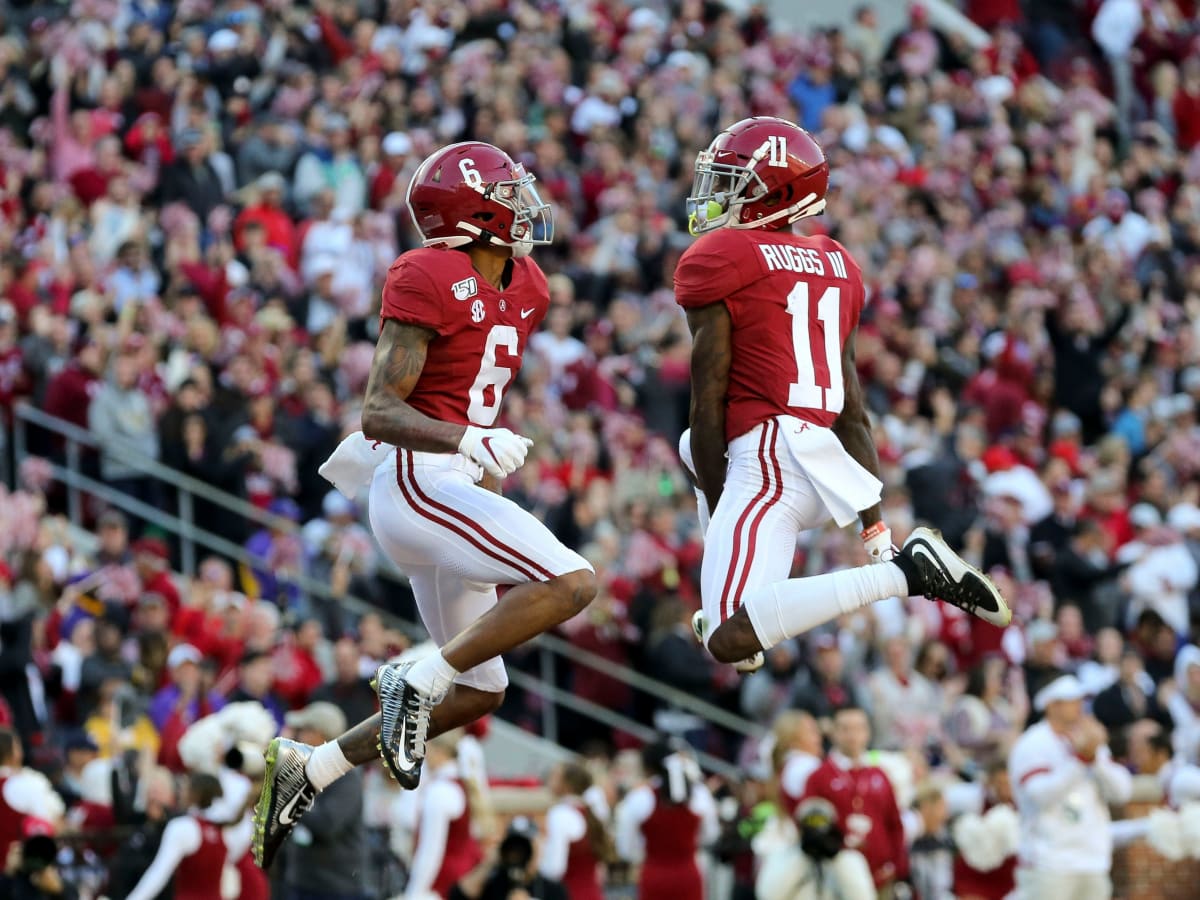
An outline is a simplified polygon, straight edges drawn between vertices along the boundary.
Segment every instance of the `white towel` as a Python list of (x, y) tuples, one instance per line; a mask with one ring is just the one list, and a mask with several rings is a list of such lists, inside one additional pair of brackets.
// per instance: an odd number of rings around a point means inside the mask
[(838, 527), (844, 527), (857, 520), (859, 511), (880, 502), (883, 484), (850, 456), (832, 430), (820, 427), (791, 416), (778, 416), (777, 420), (783, 437), (796, 463), (807, 476)]
[(361, 490), (368, 485), (375, 471), (394, 451), (393, 446), (369, 440), (360, 432), (355, 432), (342, 440), (331, 456), (317, 469), (320, 475), (335, 486), (341, 493), (350, 498), (356, 497)]

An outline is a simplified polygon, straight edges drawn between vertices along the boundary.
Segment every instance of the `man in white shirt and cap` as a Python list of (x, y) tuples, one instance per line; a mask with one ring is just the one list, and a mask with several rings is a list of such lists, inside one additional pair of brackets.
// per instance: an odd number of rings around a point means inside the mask
[(1111, 759), (1105, 728), (1082, 708), (1086, 690), (1074, 675), (1063, 675), (1043, 687), (1034, 698), (1034, 707), (1045, 718), (1025, 731), (1011, 750), (1008, 766), (1021, 824), (1017, 896), (1023, 900), (1105, 900), (1111, 896), (1112, 845), (1109, 806), (1127, 802), (1132, 786), (1130, 773)]

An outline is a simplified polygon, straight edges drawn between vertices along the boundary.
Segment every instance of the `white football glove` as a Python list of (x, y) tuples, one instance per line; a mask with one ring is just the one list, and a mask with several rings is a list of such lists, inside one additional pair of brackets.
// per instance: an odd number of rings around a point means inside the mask
[(860, 536), (872, 563), (890, 562), (899, 552), (893, 543), (890, 528), (886, 527), (882, 521), (860, 532)]
[(474, 426), (467, 426), (458, 448), (460, 453), (483, 467), (486, 472), (497, 478), (505, 478), (521, 467), (525, 462), (528, 450), (534, 444), (531, 440), (518, 435), (506, 428), (482, 428)]

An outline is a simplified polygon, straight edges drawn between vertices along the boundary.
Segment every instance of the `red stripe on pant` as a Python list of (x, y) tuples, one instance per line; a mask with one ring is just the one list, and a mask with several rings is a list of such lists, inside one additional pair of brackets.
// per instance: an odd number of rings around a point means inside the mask
[[(412, 451), (407, 451), (413, 488), (423, 500), (436, 509), (460, 522), (466, 527), (472, 529), (482, 540), (491, 542), (493, 546), (512, 556), (533, 571), (541, 574), (545, 580), (554, 579), (556, 575), (536, 561), (526, 556), (518, 550), (499, 541), (496, 537), (485, 532), (479, 524), (460, 511), (434, 500), (423, 491), (411, 467), (413, 462)], [(542, 580), (535, 577), (531, 581)]]
[[(417, 497), (435, 508), (440, 506), (429, 499), (419, 486), (414, 475), (406, 466), (397, 465), (397, 482), (407, 502), (422, 517), (454, 533), (489, 557), (505, 565), (510, 566), (529, 582), (533, 582), (542, 580), (513, 559), (504, 555), (500, 551), (508, 552), (515, 556), (520, 556), (509, 548), (495, 541), (496, 547), (485, 546), (477, 535), (473, 535), (452, 521), (439, 517), (418, 501)], [(447, 507), (441, 506), (443, 510)]]
[(740, 550), (742, 531), (754, 508), (766, 495), (770, 487), (768, 480), (768, 473), (764, 451), (767, 445), (768, 432), (778, 430), (778, 426), (772, 418), (763, 424), (760, 436), (759, 454), (761, 466), (762, 487), (743, 511), (735, 525), (733, 538), (734, 546), (733, 556), (723, 589), (721, 609), (724, 613), (722, 621), (732, 616), (736, 610), (732, 603), (732, 590), (734, 579), (738, 569), (741, 554)]
[[(730, 602), (734, 612), (741, 606), (741, 600), (754, 559), (759, 527), (768, 511), (783, 497), (782, 472), (776, 453), (775, 441), (771, 441), (768, 449), (775, 481), (775, 487), (771, 497), (760, 507), (750, 526), (747, 550), (742, 569), (742, 573)], [(776, 438), (778, 435), (778, 427), (776, 427)]]

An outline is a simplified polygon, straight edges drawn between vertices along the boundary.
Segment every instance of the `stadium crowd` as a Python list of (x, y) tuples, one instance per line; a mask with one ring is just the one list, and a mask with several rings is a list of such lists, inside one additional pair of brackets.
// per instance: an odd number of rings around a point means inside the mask
[[(228, 703), (260, 701), (278, 724), (314, 700), (331, 701), (354, 723), (373, 708), (363, 674), (409, 644), (375, 615), (354, 621), (314, 606), (291, 577), (299, 572), (396, 608), (397, 582), (382, 567), (357, 499), (330, 493), (315, 469), (357, 420), (377, 323), (379, 282), (395, 255), (415, 243), (403, 196), (417, 162), (439, 145), (467, 138), (493, 141), (527, 164), (554, 205), (557, 243), (537, 255), (549, 275), (553, 306), (505, 408), (503, 423), (534, 440), (533, 460), (504, 487), (596, 565), (603, 593), (567, 631), (575, 644), (775, 728), (775, 758), (822, 753), (822, 740), (856, 741), (834, 725), (840, 711), (867, 710), (875, 747), (905, 761), (911, 853), (927, 897), (949, 896), (956, 863), (939, 774), (1004, 801), (1003, 765), (1041, 690), (1074, 672), (1122, 763), (1145, 767), (1151, 737), (1189, 765), (1200, 755), (1200, 652), (1192, 641), (1200, 599), (1200, 23), (1193, 0), (970, 0), (960, 5), (991, 38), (982, 47), (935, 28), (919, 4), (899, 34), (884, 36), (866, 5), (846, 29), (797, 33), (753, 6), (739, 13), (716, 2), (316, 0), (312, 3), (78, 0), (6, 5), (0, 41), (0, 401), (11, 489), (0, 496), (0, 713), (20, 738), (0, 754), (49, 774), (45, 831), (67, 834), (119, 822), (143, 839), (89, 850), (79, 871), (13, 868), (28, 897), (95, 891), (95, 872), (126, 858), (182, 799), (169, 775), (186, 769), (179, 742), (189, 726)], [(752, 114), (789, 116), (820, 137), (835, 173), (824, 228), (856, 255), (870, 284), (857, 353), (886, 476), (885, 518), (899, 541), (918, 520), (933, 523), (993, 576), (1017, 613), (1004, 633), (940, 605), (891, 601), (769, 653), (766, 669), (744, 680), (711, 661), (690, 635), (702, 546), (692, 494), (674, 449), (687, 417), (689, 338), (670, 291), (672, 267), (689, 240), (683, 211), (694, 155), (722, 125)], [(144, 523), (88, 503), (84, 533), (65, 522), (62, 492), (38, 457), (61, 458), (61, 442), (35, 430), (19, 469), (12, 451), (15, 404), (24, 401), (95, 433), (102, 451), (83, 464), (112, 486), (153, 505), (171, 498), (127, 460), (134, 451), (273, 511), (295, 527), (258, 530), (218, 505), (197, 504), (199, 523), (242, 544), (262, 563), (245, 568), (213, 555), (191, 579), (176, 576), (177, 546)], [(689, 738), (746, 766), (746, 784), (728, 786), (749, 810), (769, 791), (771, 750), (701, 726)], [(653, 724), (656, 711), (619, 681), (583, 668), (559, 674), (576, 695)], [(152, 761), (135, 804), (86, 776), (89, 762), (135, 752)], [(797, 547), (797, 573), (861, 562), (856, 535), (830, 530)], [(606, 760), (636, 741), (580, 722), (571, 745)], [(531, 723), (538, 708), (513, 691), (505, 717)], [(304, 893), (299, 875), (290, 897), (351, 896), (354, 887)], [(740, 891), (753, 882), (753, 866), (737, 863)]]

